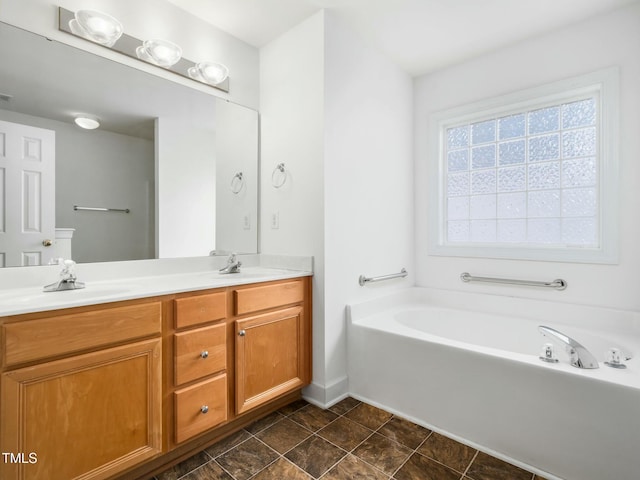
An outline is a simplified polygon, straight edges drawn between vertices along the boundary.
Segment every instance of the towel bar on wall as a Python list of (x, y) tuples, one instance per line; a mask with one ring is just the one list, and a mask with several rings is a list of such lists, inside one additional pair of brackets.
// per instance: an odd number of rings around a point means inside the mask
[(127, 209), (108, 208), (100, 207), (86, 207), (74, 205), (74, 211), (94, 211), (109, 212), (113, 212), (130, 213), (130, 209), (126, 208)]
[(386, 275), (375, 277), (367, 277), (362, 274), (359, 278), (359, 286), (363, 286), (367, 283), (371, 283), (381, 281), (405, 277), (409, 274), (405, 268), (401, 268), (403, 269), (398, 273)]
[(465, 272), (460, 275), (460, 279), (464, 282), (478, 282), (495, 283), (515, 285), (525, 286), (544, 287), (553, 288), (559, 290), (563, 290), (567, 288), (567, 282), (562, 279), (556, 279), (550, 282), (521, 280), (489, 277), (473, 276), (466, 272)]

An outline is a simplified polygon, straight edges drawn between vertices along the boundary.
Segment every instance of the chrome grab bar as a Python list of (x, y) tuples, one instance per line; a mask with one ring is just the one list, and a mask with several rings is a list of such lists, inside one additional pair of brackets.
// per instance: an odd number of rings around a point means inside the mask
[(544, 287), (553, 288), (559, 290), (563, 290), (567, 288), (567, 282), (562, 279), (556, 279), (550, 282), (521, 280), (500, 278), (476, 276), (472, 276), (467, 272), (465, 272), (460, 275), (460, 279), (464, 282), (479, 282), (494, 283), (516, 285), (525, 286)]
[(130, 209), (129, 208), (123, 209), (112, 208), (98, 207), (86, 207), (74, 205), (74, 211), (92, 211), (111, 212), (115, 212), (130, 213)]
[(407, 270), (403, 267), (402, 270), (398, 273), (386, 275), (375, 277), (367, 277), (363, 275), (360, 275), (359, 280), (359, 286), (363, 286), (367, 283), (371, 283), (375, 282), (388, 280), (398, 278), (405, 278), (408, 274)]

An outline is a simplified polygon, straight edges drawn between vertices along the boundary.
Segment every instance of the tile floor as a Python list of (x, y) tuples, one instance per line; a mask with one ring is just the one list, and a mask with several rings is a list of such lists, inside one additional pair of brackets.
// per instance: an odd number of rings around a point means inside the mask
[(302, 400), (293, 403), (266, 417), (157, 476), (155, 480), (307, 480), (312, 479), (337, 480), (545, 480), (540, 477), (372, 406), (349, 397), (325, 411)]

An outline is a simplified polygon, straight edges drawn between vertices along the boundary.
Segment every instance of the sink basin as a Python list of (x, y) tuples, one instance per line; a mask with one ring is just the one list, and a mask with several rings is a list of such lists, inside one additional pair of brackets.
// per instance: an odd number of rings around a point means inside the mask
[(110, 286), (102, 285), (94, 286), (88, 285), (84, 289), (70, 290), (51, 292), (44, 292), (40, 289), (33, 288), (16, 290), (12, 292), (7, 292), (0, 295), (0, 305), (5, 307), (36, 304), (43, 302), (49, 304), (56, 304), (91, 298), (101, 299), (108, 296), (125, 294), (133, 289), (135, 285), (116, 285)]

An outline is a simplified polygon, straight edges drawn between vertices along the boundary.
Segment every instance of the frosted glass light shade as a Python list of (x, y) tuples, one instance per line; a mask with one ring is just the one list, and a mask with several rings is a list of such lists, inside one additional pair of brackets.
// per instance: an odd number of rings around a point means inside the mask
[(90, 10), (80, 10), (75, 13), (75, 18), (69, 21), (69, 27), (74, 34), (81, 36), (91, 41), (111, 48), (115, 43), (123, 34), (123, 28), (121, 23), (113, 17), (107, 14), (98, 11)]
[(168, 68), (175, 64), (181, 59), (182, 53), (182, 49), (177, 45), (169, 41), (155, 39), (157, 40), (148, 40), (144, 41), (142, 46), (136, 48), (136, 54), (140, 59), (161, 67)]
[(90, 130), (97, 129), (100, 125), (99, 121), (96, 117), (81, 115), (83, 116), (78, 116), (73, 120), (79, 127)]
[(213, 85), (217, 85), (223, 82), (229, 76), (229, 70), (224, 64), (209, 62), (201, 62), (188, 69), (188, 75), (193, 79)]

